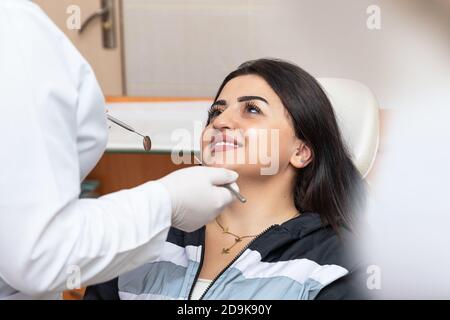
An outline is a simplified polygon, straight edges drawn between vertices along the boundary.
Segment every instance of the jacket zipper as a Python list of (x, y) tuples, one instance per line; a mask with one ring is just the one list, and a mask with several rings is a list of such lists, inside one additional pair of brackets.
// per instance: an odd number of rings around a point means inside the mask
[[(199, 300), (203, 300), (204, 297), (208, 291), (221, 276), (227, 269), (237, 261), (240, 257), (256, 240), (276, 226), (278, 226), (278, 224), (274, 224), (266, 229), (262, 232), (245, 246), (233, 259), (212, 281), (199, 299)], [(202, 249), (201, 261), (200, 262), (199, 268), (196, 275), (187, 300), (191, 300), (194, 287), (198, 279), (203, 263), (204, 258), (205, 244)]]
[(206, 227), (205, 227), (203, 239), (203, 244), (202, 249), (201, 256), (198, 269), (194, 278), (194, 281), (189, 292), (188, 299), (189, 300), (191, 300), (192, 296), (193, 290), (197, 281), (203, 265), (204, 261), (205, 248), (206, 238)]

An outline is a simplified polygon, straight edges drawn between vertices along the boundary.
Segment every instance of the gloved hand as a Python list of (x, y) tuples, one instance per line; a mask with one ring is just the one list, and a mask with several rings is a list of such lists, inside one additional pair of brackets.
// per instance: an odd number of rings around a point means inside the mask
[(238, 177), (237, 173), (228, 169), (207, 167), (202, 167), (198, 166), (179, 170), (172, 173), (164, 177), (159, 180), (169, 192), (172, 203), (172, 226), (186, 232), (191, 232), (198, 229), (214, 219), (222, 210), (227, 205), (233, 200), (233, 194), (222, 185), (235, 182)]

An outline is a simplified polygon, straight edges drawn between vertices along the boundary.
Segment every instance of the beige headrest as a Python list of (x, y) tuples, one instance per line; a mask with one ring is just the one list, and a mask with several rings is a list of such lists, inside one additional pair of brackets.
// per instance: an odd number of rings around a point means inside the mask
[(358, 169), (363, 177), (366, 177), (372, 166), (376, 156), (379, 140), (379, 105), (375, 96), (371, 90), (364, 85), (356, 81), (336, 78), (318, 78), (318, 80), (327, 94), (333, 106), (342, 133), (355, 165)]

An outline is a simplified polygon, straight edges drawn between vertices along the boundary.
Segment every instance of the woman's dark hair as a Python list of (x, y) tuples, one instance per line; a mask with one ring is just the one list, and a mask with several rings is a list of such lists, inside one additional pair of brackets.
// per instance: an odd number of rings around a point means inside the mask
[(340, 227), (345, 227), (353, 230), (358, 216), (364, 208), (365, 200), (365, 183), (354, 165), (343, 141), (331, 103), (318, 82), (309, 74), (298, 66), (285, 61), (274, 59), (259, 59), (244, 63), (226, 77), (220, 87), (214, 101), (218, 98), (225, 85), (234, 78), (245, 75), (257, 75), (264, 79), (279, 97), (290, 115), (296, 135), (300, 139), (310, 147), (313, 155), (312, 160), (305, 168), (299, 169), (294, 188), (294, 199), (296, 208), (300, 211), (311, 211), (319, 213), (324, 221), (328, 222), (338, 234)]

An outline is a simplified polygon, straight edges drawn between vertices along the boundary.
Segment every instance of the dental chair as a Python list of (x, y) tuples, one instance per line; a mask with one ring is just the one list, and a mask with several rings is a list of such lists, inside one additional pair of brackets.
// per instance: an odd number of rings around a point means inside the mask
[(379, 132), (380, 128), (379, 117), (379, 105), (375, 96), (369, 88), (356, 81), (346, 79), (332, 78), (317, 78), (318, 81), (328, 96), (334, 109), (341, 132), (346, 143), (355, 165), (363, 177), (366, 178), (370, 171), (376, 158), (379, 142)]

